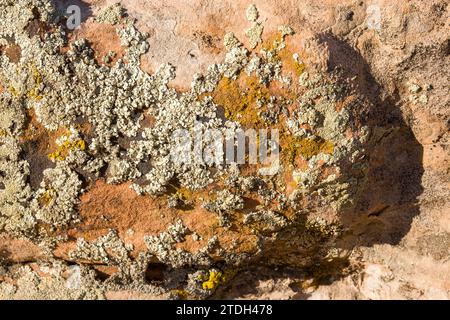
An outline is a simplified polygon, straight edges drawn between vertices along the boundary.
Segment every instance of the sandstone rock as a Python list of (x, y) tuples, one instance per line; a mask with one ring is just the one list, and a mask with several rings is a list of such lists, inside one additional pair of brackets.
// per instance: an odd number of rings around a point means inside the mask
[[(77, 217), (62, 227), (37, 223), (23, 233), (23, 222), (28, 220), (9, 213), (7, 205), (2, 207), (8, 218), (1, 221), (0, 298), (96, 298), (119, 299), (215, 298), (276, 299), (446, 299), (450, 298), (449, 261), (450, 218), (449, 121), (448, 79), (449, 75), (448, 6), (440, 1), (377, 1), (306, 1), (294, 4), (290, 1), (165, 1), (120, 1), (125, 13), (118, 19), (94, 19), (117, 1), (80, 1), (83, 23), (78, 30), (68, 31), (68, 43), (61, 47), (61, 56), (77, 50), (79, 58), (111, 69), (122, 64), (135, 67), (117, 28), (125, 28), (135, 18), (135, 28), (146, 35), (149, 46), (138, 59), (141, 68), (150, 74), (156, 73), (180, 93), (189, 92), (194, 74), (207, 74), (209, 66), (226, 61), (227, 52), (241, 46), (236, 41), (226, 49), (223, 37), (232, 32), (237, 40), (254, 53), (273, 49), (278, 41), (286, 40), (273, 63), (281, 62), (281, 76), (274, 80), (271, 74), (267, 89), (241, 71), (236, 80), (220, 80), (209, 95), (214, 103), (223, 107), (224, 116), (246, 125), (255, 125), (254, 114), (242, 114), (242, 110), (274, 96), (293, 101), (286, 103), (286, 112), (294, 112), (296, 102), (303, 96), (313, 96), (301, 106), (318, 103), (323, 97), (313, 92), (342, 84), (344, 92), (330, 90), (322, 95), (331, 97), (333, 111), (300, 111), (297, 117), (306, 120), (296, 130), (310, 132), (315, 123), (325, 122), (321, 135), (333, 138), (347, 115), (349, 124), (337, 141), (361, 141), (359, 147), (342, 157), (343, 161), (335, 166), (327, 166), (327, 143), (313, 140), (282, 140), (282, 155), (293, 160), (279, 180), (265, 181), (277, 193), (277, 198), (264, 191), (242, 192), (243, 208), (230, 209), (217, 199), (221, 190), (230, 187), (230, 182), (217, 182), (199, 191), (191, 191), (170, 180), (167, 191), (176, 200), (173, 206), (167, 206), (169, 197), (140, 195), (129, 187), (144, 184), (140, 179), (126, 179), (114, 185), (106, 182), (111, 170), (106, 164), (98, 171), (101, 177), (77, 168), (82, 186), (76, 209)], [(0, 95), (11, 97), (31, 106), (24, 132), (18, 141), (24, 144), (24, 157), (32, 170), (27, 180), (33, 193), (40, 187), (44, 169), (54, 169), (47, 155), (62, 149), (56, 140), (65, 134), (63, 129), (52, 131), (45, 127), (47, 115), (36, 116), (33, 112), (42, 110), (40, 88), (51, 76), (42, 76), (31, 67), (23, 67), (35, 75), (21, 84), (24, 92), (6, 76), (0, 76)], [(0, 52), (4, 65), (20, 65), (27, 56), (19, 44), (6, 43), (0, 36)], [(81, 116), (74, 120), (88, 145), (95, 141), (98, 125)], [(244, 219), (250, 216), (275, 217), (272, 210), (277, 210), (288, 223), (280, 228), (263, 219)], [(125, 135), (112, 142), (122, 154), (134, 142)], [(145, 128), (153, 128), (155, 115), (146, 113), (137, 121)], [(30, 12), (34, 34), (50, 31)], [(213, 290), (202, 290), (202, 284), (209, 281), (212, 273), (216, 279)], [(44, 190), (37, 205), (51, 201), (50, 190)], [(173, 79), (167, 70), (159, 67), (170, 62), (177, 70)], [(307, 170), (318, 153), (317, 164), (320, 174)], [(280, 26), (290, 27), (296, 33), (280, 36)], [(245, 178), (254, 175), (254, 168), (243, 168), (241, 172)], [(123, 111), (124, 127), (132, 131), (127, 112)], [(326, 79), (322, 86), (314, 83), (316, 74)], [(20, 229), (3, 228), (14, 224), (15, 219), (21, 221)], [(57, 8), (65, 10), (67, 1), (55, 1)], [(293, 199), (290, 209), (282, 209), (285, 199)], [(264, 27), (256, 32), (246, 32), (259, 23)], [(131, 42), (141, 43), (140, 35), (133, 34)], [(208, 201), (217, 205), (208, 210)], [(254, 69), (256, 60), (246, 65)], [(370, 140), (363, 140), (367, 129)], [(92, 92), (106, 90), (100, 86)], [(6, 66), (0, 73), (8, 74)], [(140, 167), (141, 172), (152, 170)]]

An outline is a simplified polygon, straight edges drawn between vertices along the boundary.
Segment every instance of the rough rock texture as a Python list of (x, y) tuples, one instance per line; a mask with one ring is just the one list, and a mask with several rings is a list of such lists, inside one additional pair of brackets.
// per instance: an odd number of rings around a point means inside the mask
[[(450, 299), (450, 110), (449, 92), (450, 64), (450, 15), (447, 1), (200, 1), (151, 1), (141, 0), (103, 1), (0, 1), (0, 54), (0, 161), (0, 298), (119, 299), (216, 298), (284, 299)], [(192, 114), (205, 119), (205, 125), (224, 131), (235, 125), (245, 128), (276, 128), (281, 130), (281, 173), (270, 179), (258, 176), (258, 167), (178, 168), (166, 162), (166, 132), (179, 128), (192, 129)], [(82, 26), (75, 31), (66, 30), (61, 12), (74, 2), (82, 8)], [(18, 29), (8, 26), (21, 12)]]

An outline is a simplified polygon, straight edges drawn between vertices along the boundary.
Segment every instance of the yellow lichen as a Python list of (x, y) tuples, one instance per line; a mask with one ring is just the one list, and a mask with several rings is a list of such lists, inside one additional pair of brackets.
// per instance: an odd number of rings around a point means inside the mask
[(179, 299), (184, 300), (188, 299), (189, 295), (187, 291), (182, 289), (175, 289), (171, 292), (175, 295), (179, 298)]
[(27, 93), (27, 97), (31, 99), (33, 99), (37, 101), (40, 101), (43, 97), (36, 92), (38, 92), (37, 88), (35, 88), (31, 90)]
[(47, 190), (39, 197), (38, 201), (41, 206), (47, 206), (52, 202), (53, 198), (52, 193), (53, 195), (55, 191), (52, 189), (48, 190)]
[(286, 36), (284, 37), (280, 34), (276, 34), (268, 39), (263, 46), (265, 50), (272, 53), (272, 59), (282, 62), (282, 67), (283, 71), (290, 72), (299, 77), (305, 70), (307, 66), (303, 63), (293, 58), (294, 53), (286, 41), (284, 47), (280, 47), (280, 44), (285, 40)]
[(36, 89), (34, 89), (32, 90), (27, 93), (27, 97), (31, 99), (33, 99), (37, 101), (40, 101), (43, 97), (41, 95), (37, 94), (37, 93)]
[(262, 49), (269, 52), (274, 52), (278, 48), (280, 44), (283, 40), (283, 37), (280, 32), (276, 34), (271, 36), (262, 44)]
[(294, 69), (297, 75), (298, 76), (299, 76), (304, 72), (306, 67), (304, 63), (300, 63), (296, 61), (294, 61)]
[(72, 152), (78, 150), (84, 151), (86, 147), (85, 142), (84, 140), (80, 139), (79, 140), (73, 141), (66, 140), (63, 144), (60, 145), (56, 151), (48, 155), (48, 159), (62, 161)]
[(42, 99), (42, 95), (39, 95), (39, 88), (42, 82), (42, 77), (38, 70), (34, 64), (31, 64), (30, 68), (31, 70), (31, 74), (33, 78), (34, 83), (34, 87), (29, 91), (27, 93), (27, 97), (35, 100), (38, 101)]
[(8, 87), (8, 90), (12, 95), (16, 97), (20, 95), (19, 94), (17, 90), (11, 85)]
[(282, 154), (289, 163), (293, 164), (298, 155), (302, 156), (303, 158), (307, 160), (316, 155), (321, 154), (319, 153), (332, 154), (334, 151), (334, 144), (330, 141), (325, 140), (321, 139), (307, 139), (309, 138), (302, 139), (293, 137), (289, 139), (282, 150)]
[(290, 50), (288, 46), (287, 46), (281, 50), (277, 53), (277, 57), (282, 61), (282, 67), (283, 71), (292, 73), (297, 77), (301, 75), (305, 70), (306, 69), (306, 65), (302, 62), (300, 60), (296, 60), (294, 57), (294, 51)]
[(219, 284), (223, 282), (223, 273), (220, 271), (210, 271), (209, 274), (209, 278), (204, 283), (203, 281), (202, 288), (205, 290), (212, 290), (216, 289), (219, 285)]
[(213, 101), (224, 108), (225, 116), (226, 118), (240, 123), (245, 127), (249, 127), (254, 128), (262, 125), (262, 120), (259, 116), (256, 104), (258, 100), (263, 101), (267, 101), (270, 97), (268, 89), (264, 85), (260, 84), (256, 77), (250, 77), (243, 75), (237, 80), (233, 80), (224, 76), (213, 93)]
[[(43, 97), (39, 94), (41, 83), (42, 85), (42, 77), (40, 73), (34, 64), (29, 65), (29, 71), (33, 80), (33, 88), (26, 92), (26, 97), (37, 101), (41, 100)], [(8, 90), (13, 96), (17, 97), (22, 96), (23, 92), (19, 92), (13, 85), (9, 85)], [(20, 72), (20, 69), (18, 68), (17, 72)]]
[(205, 290), (212, 290), (216, 289), (219, 285), (224, 283), (228, 281), (232, 278), (237, 274), (237, 271), (233, 270), (228, 270), (224, 272), (215, 270), (210, 270), (208, 278), (202, 284), (202, 288)]
[(192, 199), (193, 195), (193, 192), (190, 190), (184, 187), (175, 187), (176, 191), (176, 193), (179, 197), (180, 199), (184, 200), (188, 200)]

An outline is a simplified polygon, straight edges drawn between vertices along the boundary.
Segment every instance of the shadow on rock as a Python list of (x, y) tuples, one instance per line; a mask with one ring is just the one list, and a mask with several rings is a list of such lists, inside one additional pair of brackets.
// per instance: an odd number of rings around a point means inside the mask
[(404, 120), (398, 105), (400, 100), (397, 92), (390, 96), (386, 96), (377, 81), (372, 77), (369, 66), (362, 56), (346, 43), (329, 34), (319, 35), (319, 41), (325, 44), (329, 49), (330, 55), (328, 68), (332, 71), (338, 70), (347, 78), (356, 77), (358, 90), (372, 102), (372, 107), (366, 114), (360, 115), (360, 119), (369, 126), (372, 132), (369, 154), (369, 164), (364, 183), (358, 186), (358, 194), (355, 200), (355, 205), (341, 213), (341, 222), (346, 230), (345, 236), (339, 242), (339, 246), (349, 249), (359, 245), (368, 246), (376, 244), (398, 244), (410, 229), (413, 218), (419, 214), (418, 198), (423, 191), (421, 181), (424, 170), (422, 165), (423, 147), (416, 139), (411, 129)]
[[(341, 236), (337, 239), (323, 231), (318, 233), (306, 227), (306, 216), (300, 215), (294, 225), (279, 233), (275, 240), (266, 245), (260, 258), (263, 264), (276, 265), (279, 269), (264, 268), (252, 271), (252, 276), (240, 275), (230, 285), (230, 292), (222, 296), (219, 292), (215, 297), (230, 298), (261, 293), (256, 287), (266, 280), (272, 279), (273, 284), (286, 277), (308, 279), (314, 285), (327, 285), (355, 271), (346, 256), (332, 259), (328, 256), (330, 248), (342, 249), (348, 253), (354, 248), (360, 246), (372, 246), (378, 244), (398, 244), (410, 229), (413, 218), (419, 214), (418, 198), (423, 191), (421, 181), (424, 170), (422, 164), (423, 149), (421, 144), (416, 140), (411, 129), (404, 120), (398, 105), (400, 100), (398, 94), (386, 96), (381, 87), (371, 74), (369, 66), (362, 56), (350, 46), (330, 33), (318, 35), (315, 41), (328, 49), (328, 73), (337, 75), (341, 79), (352, 79), (353, 88), (370, 102), (370, 108), (359, 108), (358, 103), (349, 110), (352, 118), (369, 127), (371, 132), (367, 155), (368, 165), (362, 179), (358, 179), (357, 191), (352, 204), (339, 211), (339, 222), (343, 229)], [(293, 298), (304, 299), (308, 297), (300, 288)], [(323, 206), (312, 210), (326, 210)], [(294, 265), (297, 271), (290, 271)]]

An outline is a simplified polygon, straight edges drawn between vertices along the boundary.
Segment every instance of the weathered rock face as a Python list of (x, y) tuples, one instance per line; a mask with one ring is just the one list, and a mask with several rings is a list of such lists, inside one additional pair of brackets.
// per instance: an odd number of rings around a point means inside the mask
[[(157, 3), (150, 1), (103, 1), (81, 2), (82, 24), (78, 30), (67, 30), (64, 14), (68, 1), (0, 1), (0, 31), (1, 184), (0, 197), (0, 298), (205, 298), (209, 296), (225, 298), (448, 298), (450, 290), (449, 267), (449, 105), (448, 101), (449, 51), (447, 6), (439, 3), (401, 2), (305, 2), (237, 1), (216, 3), (201, 1)], [(269, 164), (197, 162), (177, 162), (174, 153), (195, 157), (196, 149), (183, 149), (173, 132), (182, 131), (184, 135), (213, 132), (226, 137), (242, 130), (278, 130), (280, 154), (272, 153)], [(208, 136), (199, 152), (208, 156)], [(355, 286), (355, 276), (362, 280)]]

